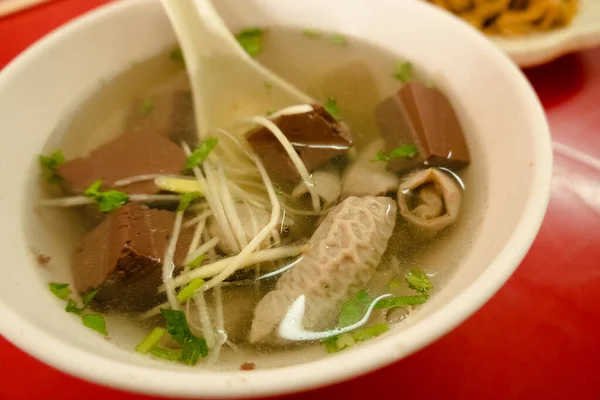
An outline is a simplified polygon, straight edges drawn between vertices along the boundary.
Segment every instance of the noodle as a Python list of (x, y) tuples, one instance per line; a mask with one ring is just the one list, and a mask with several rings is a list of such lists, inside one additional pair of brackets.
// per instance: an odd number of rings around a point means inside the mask
[(573, 17), (577, 12), (579, 0), (426, 0), (451, 12), (487, 34), (509, 36), (521, 36), (537, 32), (544, 32), (567, 26), (571, 23)]

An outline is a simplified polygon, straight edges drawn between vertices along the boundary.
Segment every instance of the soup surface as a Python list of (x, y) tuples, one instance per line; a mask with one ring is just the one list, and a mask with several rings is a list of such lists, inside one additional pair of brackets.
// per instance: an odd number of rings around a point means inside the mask
[(239, 33), (238, 40), (258, 61), (315, 98), (318, 104), (297, 105), (236, 121), (198, 137), (185, 61), (175, 48), (133, 67), (106, 83), (82, 100), (51, 136), (40, 159), (39, 202), (35, 207), (36, 233), (51, 238), (43, 248), (31, 243), (43, 276), (53, 293), (65, 302), (66, 310), (115, 344), (167, 362), (223, 369), (267, 368), (306, 361), (348, 349), (402, 326), (444, 283), (459, 264), (470, 243), (458, 233), (473, 196), (468, 148), (450, 100), (409, 62), (356, 39), (328, 33), (273, 28), (265, 31), (252, 29)]

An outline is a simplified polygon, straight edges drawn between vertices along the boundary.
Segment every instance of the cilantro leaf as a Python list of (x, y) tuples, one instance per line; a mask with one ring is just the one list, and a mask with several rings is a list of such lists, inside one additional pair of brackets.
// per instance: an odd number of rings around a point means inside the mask
[(373, 302), (373, 298), (365, 291), (361, 290), (353, 297), (343, 303), (338, 319), (338, 327), (343, 328), (349, 326), (361, 320), (364, 316), (369, 306)]
[(391, 290), (400, 288), (402, 283), (401, 282), (400, 280), (394, 278), (393, 280), (392, 278), (388, 284), (388, 289), (390, 289)]
[(181, 198), (178, 206), (176, 211), (180, 212), (181, 211), (185, 211), (193, 201), (202, 195), (198, 192), (189, 192), (184, 194), (183, 194)]
[(406, 276), (406, 280), (408, 284), (409, 288), (410, 288), (416, 291), (424, 294), (428, 291), (433, 288), (433, 286), (427, 275), (423, 272), (419, 270), (413, 270)]
[(407, 158), (405, 157), (411, 158), (415, 157), (418, 153), (418, 149), (415, 145), (411, 144), (406, 144), (408, 145), (403, 145), (396, 148), (392, 150), (389, 154), (390, 159), (401, 158)]
[(74, 300), (70, 299), (69, 299), (65, 308), (66, 311), (70, 313), (73, 313), (79, 315), (84, 311), (84, 308), (79, 308)]
[(97, 180), (88, 187), (84, 192), (84, 196), (93, 199), (98, 205), (101, 212), (106, 213), (113, 211), (117, 209), (128, 202), (129, 196), (125, 193), (116, 190), (100, 191), (102, 184), (102, 180)]
[(393, 76), (398, 80), (403, 83), (411, 81), (413, 77), (413, 67), (410, 62), (406, 62), (398, 61), (394, 68), (394, 72)]
[(99, 314), (88, 314), (82, 316), (82, 321), (84, 325), (92, 329), (105, 336), (109, 335), (108, 334), (105, 319), (103, 315)]
[(200, 143), (198, 147), (187, 159), (184, 167), (184, 171), (187, 171), (197, 166), (203, 162), (208, 156), (213, 149), (214, 149), (218, 142), (217, 138), (210, 137)]
[(428, 296), (424, 294), (423, 295), (403, 296), (399, 296), (387, 298), (381, 300), (375, 305), (374, 309), (384, 309), (400, 307), (404, 307), (412, 305), (424, 304), (427, 300)]
[(195, 278), (197, 279), (194, 279), (184, 288), (177, 294), (177, 299), (181, 302), (182, 302), (186, 301), (192, 297), (199, 288), (205, 284), (204, 280), (200, 278)]
[(194, 269), (201, 265), (204, 260), (206, 256), (206, 254), (204, 253), (202, 253), (195, 259), (188, 264), (188, 267), (193, 270)]
[(57, 167), (65, 162), (65, 159), (61, 151), (57, 150), (49, 156), (39, 155), (39, 161), (41, 170), (41, 174), (44, 180), (51, 183), (56, 183), (61, 181), (62, 179), (56, 172)]
[(152, 332), (134, 348), (136, 351), (142, 354), (146, 354), (152, 350), (152, 348), (156, 346), (167, 331), (163, 328), (157, 327), (152, 330)]
[(376, 336), (378, 336), (388, 331), (390, 327), (386, 324), (380, 323), (382, 324), (377, 324), (357, 331), (352, 334), (352, 338), (357, 342), (361, 342)]
[(63, 300), (67, 300), (71, 293), (72, 293), (70, 287), (69, 289), (69, 284), (65, 283), (59, 283), (51, 282), (48, 284), (51, 291), (55, 296)]
[(169, 54), (171, 60), (184, 63), (185, 62), (184, 57), (182, 51), (180, 47), (176, 47), (170, 52), (170, 56)]
[(341, 112), (338, 104), (336, 100), (332, 98), (328, 98), (325, 104), (324, 105), (325, 110), (335, 119), (337, 120), (341, 120), (342, 119), (341, 114)]
[(334, 34), (329, 38), (329, 42), (334, 45), (339, 46), (343, 46), (347, 45), (347, 41), (345, 37), (343, 35), (339, 34)]
[(383, 151), (378, 151), (374, 159), (370, 160), (373, 162), (378, 161), (388, 161), (392, 159), (405, 158), (413, 158), (419, 153), (418, 149), (415, 145), (411, 144), (407, 144), (398, 147), (394, 149), (387, 154)]
[(96, 289), (82, 295), (82, 300), (84, 307), (87, 307), (91, 302), (96, 295), (98, 293), (99, 289)]
[(251, 57), (255, 57), (262, 51), (263, 41), (263, 35), (264, 31), (259, 28), (250, 28), (240, 32), (236, 34), (236, 38), (238, 42)]
[(205, 339), (195, 337), (191, 332), (184, 313), (178, 310), (165, 309), (161, 309), (161, 312), (166, 319), (166, 329), (173, 339), (182, 345), (183, 349), (179, 358), (178, 361), (189, 365), (194, 365), (197, 363), (199, 356), (205, 357), (208, 353), (208, 348)]

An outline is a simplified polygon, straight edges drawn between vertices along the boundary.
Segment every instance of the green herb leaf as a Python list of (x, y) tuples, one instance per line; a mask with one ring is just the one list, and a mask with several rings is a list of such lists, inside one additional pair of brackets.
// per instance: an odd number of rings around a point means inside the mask
[(398, 80), (403, 83), (409, 82), (413, 77), (413, 67), (410, 62), (406, 62), (398, 61), (394, 68), (394, 72), (393, 76)]
[(170, 53), (170, 58), (171, 60), (184, 63), (185, 62), (184, 57), (182, 51), (180, 47), (175, 47)]
[(184, 194), (183, 194), (181, 198), (178, 206), (176, 211), (181, 212), (181, 211), (185, 211), (194, 200), (201, 196), (201, 192), (189, 192)]
[(423, 272), (419, 270), (413, 270), (406, 276), (406, 280), (410, 288), (416, 291), (421, 293), (425, 293), (433, 288), (432, 284), (427, 275)]
[(151, 351), (153, 347), (157, 345), (161, 339), (167, 332), (164, 328), (157, 327), (152, 330), (152, 332), (134, 348), (136, 351), (142, 354), (146, 354)]
[(376, 304), (374, 308), (377, 309), (384, 309), (400, 307), (404, 307), (412, 305), (424, 304), (427, 300), (429, 296), (422, 294), (424, 295), (403, 296), (399, 296), (383, 299)]
[(262, 51), (263, 41), (263, 35), (264, 31), (259, 28), (251, 28), (242, 31), (235, 35), (238, 42), (251, 57), (255, 57)]
[(303, 35), (308, 38), (313, 39), (319, 39), (323, 37), (323, 33), (319, 32), (320, 31), (309, 29), (307, 29), (302, 31)]
[(191, 298), (198, 289), (205, 284), (204, 280), (200, 278), (195, 278), (197, 279), (194, 279), (184, 288), (177, 294), (177, 299), (181, 302), (183, 302)]
[(388, 154), (382, 151), (378, 151), (375, 157), (371, 162), (380, 161), (388, 161), (392, 159), (405, 158), (413, 158), (419, 153), (418, 149), (415, 145), (411, 144), (407, 144), (398, 147), (394, 149)]
[(79, 308), (74, 300), (70, 299), (69, 299), (65, 308), (66, 311), (70, 313), (73, 313), (79, 315), (84, 311), (84, 308)]
[(268, 117), (274, 114), (274, 111), (273, 110), (269, 110), (267, 111), (266, 111), (265, 115)]
[(71, 293), (72, 293), (70, 287), (69, 289), (69, 284), (65, 283), (59, 283), (51, 282), (48, 284), (51, 291), (55, 296), (63, 300), (67, 300)]
[(377, 324), (357, 331), (352, 334), (352, 338), (357, 342), (361, 342), (376, 336), (383, 334), (389, 330), (389, 325), (381, 323), (383, 324)]
[(125, 193), (116, 190), (100, 191), (102, 184), (102, 180), (97, 180), (88, 187), (84, 192), (84, 196), (93, 199), (98, 205), (101, 212), (106, 213), (113, 211), (117, 209), (128, 202), (129, 196)]
[(149, 98), (147, 98), (142, 102), (141, 111), (144, 113), (149, 113), (154, 109), (154, 105), (153, 101)]
[(195, 365), (199, 356), (205, 357), (208, 353), (208, 348), (205, 340), (194, 336), (190, 330), (183, 312), (178, 310), (165, 309), (161, 309), (161, 312), (166, 319), (166, 327), (167, 331), (172, 337), (176, 341), (182, 345), (183, 349), (180, 357), (178, 361), (190, 365)]
[(170, 361), (176, 362), (180, 359), (182, 352), (182, 350), (176, 350), (166, 349), (159, 347), (155, 346), (149, 350), (149, 353), (159, 358), (164, 359)]
[(105, 336), (109, 335), (106, 328), (106, 324), (104, 316), (100, 314), (88, 314), (83, 316), (82, 317), (82, 321), (84, 325), (92, 329)]
[(187, 171), (197, 166), (203, 162), (207, 158), (211, 151), (215, 148), (218, 143), (218, 139), (216, 138), (210, 137), (200, 143), (198, 147), (188, 158), (184, 167), (184, 170)]
[(394, 149), (389, 153), (389, 157), (390, 159), (401, 158), (407, 158), (405, 157), (411, 158), (415, 157), (418, 153), (418, 149), (415, 145), (411, 144), (406, 144), (408, 145), (403, 145), (398, 147)]
[(57, 150), (49, 156), (40, 155), (39, 159), (41, 170), (41, 174), (43, 179), (51, 183), (56, 183), (61, 181), (62, 179), (56, 172), (57, 167), (65, 162), (65, 158), (60, 150)]
[(188, 267), (192, 270), (196, 268), (201, 265), (204, 260), (207, 254), (203, 253), (201, 254), (191, 262), (188, 265)]
[(336, 100), (332, 98), (328, 98), (325, 104), (324, 105), (325, 110), (335, 119), (338, 120), (342, 120), (341, 112), (338, 104)]
[(369, 306), (373, 302), (373, 298), (365, 291), (361, 290), (352, 298), (343, 303), (338, 319), (338, 327), (343, 328), (349, 326), (361, 320), (364, 316)]
[(82, 300), (84, 307), (90, 306), (89, 305), (99, 291), (99, 289), (96, 289), (82, 295)]
[(343, 35), (339, 34), (334, 34), (329, 38), (329, 42), (334, 45), (339, 46), (343, 46), (347, 45), (347, 41), (345, 37)]

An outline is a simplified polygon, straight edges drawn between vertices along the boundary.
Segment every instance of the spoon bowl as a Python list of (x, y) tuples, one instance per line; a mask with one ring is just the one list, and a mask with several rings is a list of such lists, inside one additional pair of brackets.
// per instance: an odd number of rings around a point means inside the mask
[[(179, 43), (186, 65), (187, 72), (190, 79), (195, 108), (195, 114), (200, 138), (205, 137), (210, 129), (230, 126), (232, 121), (254, 115), (263, 115), (269, 110), (275, 110), (298, 104), (315, 103), (313, 99), (260, 64), (241, 46), (220, 17), (210, 0), (162, 0), (162, 4), (167, 14)], [(261, 28), (254, 28), (241, 34), (257, 36), (259, 41), (262, 34)]]

